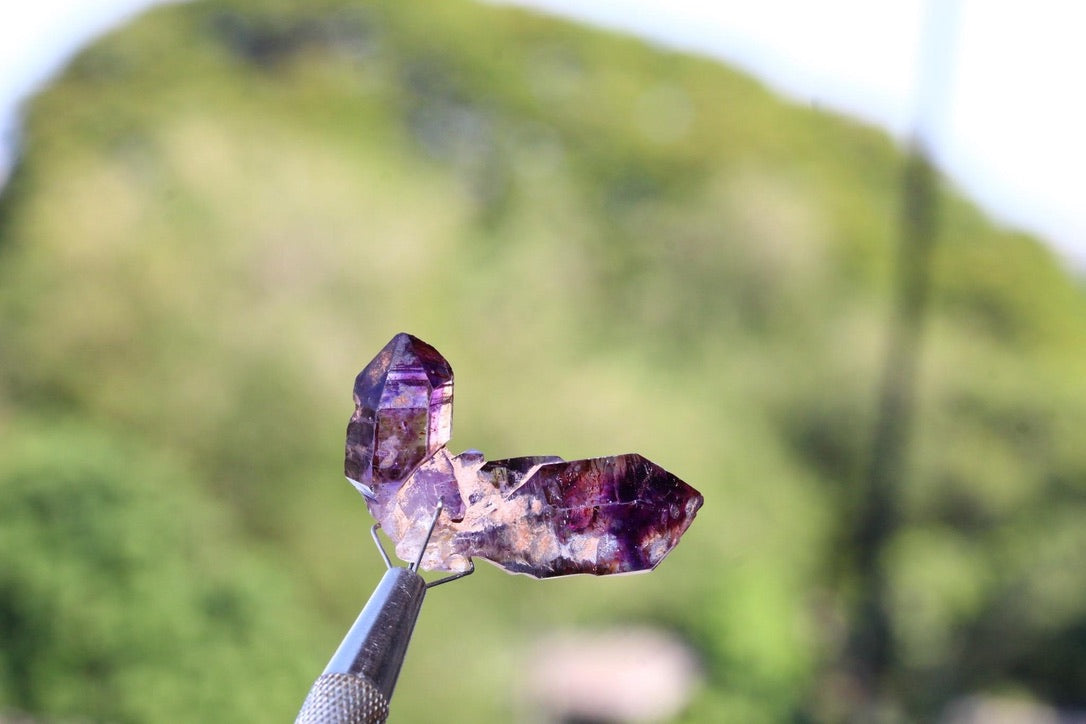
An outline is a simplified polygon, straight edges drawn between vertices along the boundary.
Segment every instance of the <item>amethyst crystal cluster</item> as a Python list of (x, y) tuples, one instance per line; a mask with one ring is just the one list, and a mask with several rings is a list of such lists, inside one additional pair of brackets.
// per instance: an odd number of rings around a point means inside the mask
[(421, 562), (424, 569), (466, 571), (473, 556), (483, 557), (510, 571), (541, 577), (581, 573), (600, 575), (653, 569), (678, 542), (703, 502), (702, 495), (675, 476), (636, 453), (568, 462), (550, 455), (488, 461), (474, 449), (453, 456), (446, 447), (451, 436), (453, 375), (450, 365), (433, 347), (403, 332), (395, 336), (356, 378), (354, 389), (355, 410), (347, 427), (345, 474), (365, 498), (370, 512), (396, 545), (397, 556), (406, 561), (416, 560), (440, 500), (444, 507)]

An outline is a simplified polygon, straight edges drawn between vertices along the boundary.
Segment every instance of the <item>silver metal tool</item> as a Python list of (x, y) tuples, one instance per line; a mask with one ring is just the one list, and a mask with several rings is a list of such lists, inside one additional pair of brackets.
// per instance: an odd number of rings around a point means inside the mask
[(424, 543), (415, 562), (406, 567), (394, 567), (377, 536), (378, 525), (372, 526), (371, 533), (386, 564), (387, 571), (322, 673), (314, 683), (296, 719), (296, 724), (379, 724), (387, 719), (391, 698), (427, 589), (468, 575), (474, 571), (474, 564), (466, 571), (427, 583), (419, 574), (418, 568), (442, 509), (439, 502)]

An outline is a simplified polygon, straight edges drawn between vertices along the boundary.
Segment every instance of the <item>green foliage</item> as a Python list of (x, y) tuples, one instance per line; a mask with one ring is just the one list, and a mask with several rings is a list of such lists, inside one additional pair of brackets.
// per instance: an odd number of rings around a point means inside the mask
[[(408, 330), (437, 346), (457, 369), (456, 448), (478, 447), (494, 457), (545, 452), (573, 457), (639, 450), (701, 489), (708, 502), (680, 548), (651, 576), (535, 583), (488, 569), (429, 597), (393, 704), (399, 720), (509, 721), (531, 641), (558, 627), (650, 622), (679, 631), (702, 656), (706, 684), (685, 715), (692, 722), (844, 717), (852, 701), (839, 669), (853, 590), (842, 542), (867, 454), (890, 304), (903, 156), (884, 135), (839, 118), (782, 103), (751, 80), (710, 62), (512, 10), (464, 3), (216, 1), (161, 7), (86, 51), (28, 110), (24, 156), (0, 204), (0, 615), (3, 706), (43, 716), (121, 720), (286, 719), (380, 574), (362, 504), (339, 476), (352, 376), (397, 331)], [(1036, 241), (995, 227), (947, 190), (921, 364), (921, 388), (899, 532), (885, 553), (897, 650), (892, 707), (929, 720), (948, 700), (969, 692), (1017, 688), (1065, 705), (1082, 705), (1084, 546), (1086, 301), (1079, 286)]]
[(297, 679), (320, 662), (280, 654), (300, 641), (296, 628), (283, 629), (282, 621), (306, 621), (306, 614), (290, 596), (287, 578), (244, 548), (231, 532), (231, 520), (199, 493), (197, 484), (167, 457), (139, 449), (137, 441), (118, 442), (101, 430), (89, 430), (73, 422), (14, 419), (0, 442), (0, 639), (0, 706), (49, 717), (120, 721), (286, 718), (297, 705)]

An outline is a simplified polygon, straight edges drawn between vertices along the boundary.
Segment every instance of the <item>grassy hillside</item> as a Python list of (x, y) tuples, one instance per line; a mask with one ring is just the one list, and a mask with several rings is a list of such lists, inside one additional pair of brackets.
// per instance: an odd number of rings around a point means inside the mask
[[(684, 715), (686, 721), (838, 720), (862, 710), (845, 652), (856, 591), (845, 541), (869, 448), (893, 294), (904, 156), (884, 134), (837, 117), (783, 103), (752, 80), (711, 62), (514, 10), (453, 1), (439, 3), (219, 0), (159, 8), (90, 48), (28, 108), (22, 160), (0, 200), (0, 705), (44, 717), (126, 721), (288, 719), (381, 573), (363, 503), (340, 475), (352, 377), (394, 333), (406, 329), (442, 350), (458, 374), (453, 449), (479, 448), (492, 457), (554, 453), (570, 458), (638, 450), (702, 490), (707, 503), (679, 549), (651, 576), (535, 582), (484, 566), (475, 576), (429, 595), (393, 705), (398, 721), (505, 721), (523, 714), (521, 672), (537, 638), (563, 628), (651, 624), (679, 633), (699, 652), (705, 681)], [(893, 675), (878, 706), (926, 720), (966, 693), (1010, 692), (1065, 706), (1086, 706), (1086, 527), (1086, 296), (1037, 241), (994, 226), (951, 189), (945, 189), (921, 354), (917, 411), (900, 504), (903, 521), (880, 561), (892, 595)], [(91, 632), (73, 650), (69, 628)]]

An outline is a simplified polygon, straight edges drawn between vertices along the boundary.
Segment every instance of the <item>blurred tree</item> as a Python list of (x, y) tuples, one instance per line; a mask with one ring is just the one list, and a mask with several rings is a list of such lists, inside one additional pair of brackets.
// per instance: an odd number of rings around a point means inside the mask
[(855, 578), (856, 600), (849, 646), (849, 660), (846, 664), (873, 708), (880, 700), (894, 697), (890, 679), (899, 662), (896, 654), (886, 562), (889, 545), (901, 526), (901, 498), (909, 463), (909, 444), (916, 413), (917, 384), (916, 375), (920, 355), (922, 330), (931, 288), (931, 260), (937, 233), (938, 197), (935, 172), (923, 150), (915, 144), (907, 157), (903, 179), (902, 237), (897, 258), (896, 300), (889, 328), (889, 339), (868, 466), (857, 495), (858, 502), (848, 519), (852, 529), (847, 551), (851, 557), (849, 571)]
[(242, 551), (228, 531), (229, 521), (195, 493), (191, 480), (166, 458), (76, 424), (17, 419), (0, 441), (0, 636), (0, 709), (59, 719), (138, 721), (285, 718), (297, 707), (294, 680), (319, 662), (281, 654), (299, 643), (299, 629), (282, 627), (282, 621), (303, 622), (307, 619), (288, 593), (285, 580), (265, 563)]

